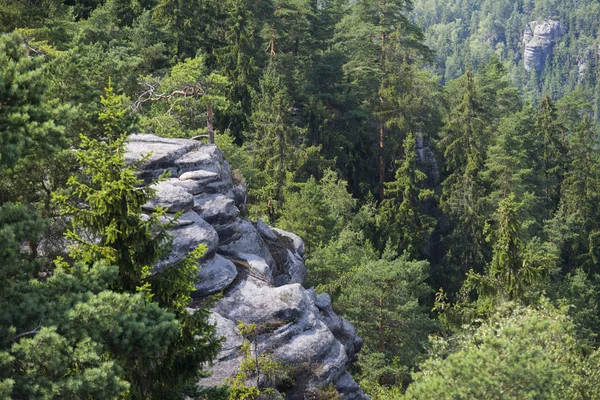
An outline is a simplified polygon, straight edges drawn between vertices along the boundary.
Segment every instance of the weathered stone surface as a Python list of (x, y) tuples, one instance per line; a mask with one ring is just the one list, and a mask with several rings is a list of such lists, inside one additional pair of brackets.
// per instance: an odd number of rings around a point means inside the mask
[(199, 195), (194, 198), (195, 203), (193, 209), (201, 215), (208, 223), (225, 224), (237, 218), (240, 213), (233, 200), (221, 194), (211, 194), (209, 195)]
[(175, 160), (194, 149), (201, 146), (200, 142), (184, 139), (161, 138), (157, 136), (149, 134), (134, 134), (129, 137), (125, 159), (128, 165), (132, 164), (136, 161), (149, 154), (148, 158), (139, 166), (142, 170), (140, 174), (140, 178), (148, 181), (157, 177), (165, 170), (170, 171), (172, 176), (178, 176), (178, 170), (174, 163)]
[(215, 172), (219, 172), (219, 165), (224, 162), (223, 155), (217, 147), (216, 145), (202, 145), (204, 146), (197, 147), (176, 159), (174, 162), (182, 174), (188, 171), (207, 170)]
[(560, 21), (552, 20), (544, 20), (542, 21), (533, 21), (526, 25), (523, 33), (524, 55), (524, 68), (528, 71), (534, 68), (540, 73), (545, 65), (546, 59), (551, 52), (554, 44), (561, 37), (565, 34), (565, 30)]
[(210, 322), (216, 326), (217, 335), (225, 338), (218, 356), (213, 365), (209, 368), (212, 373), (210, 376), (202, 380), (202, 385), (206, 387), (222, 385), (226, 379), (234, 377), (238, 373), (243, 356), (240, 349), (243, 344), (243, 338), (238, 329), (236, 323), (229, 319), (223, 317), (215, 311), (211, 312)]
[(248, 274), (267, 283), (272, 284), (273, 282), (273, 273), (271, 268), (265, 259), (256, 255), (237, 252), (228, 252), (227, 255), (230, 259), (235, 261), (238, 266), (246, 269)]
[(259, 232), (262, 236), (263, 238), (274, 241), (278, 239), (275, 233), (269, 226), (265, 224), (263, 220), (259, 218), (257, 222), (256, 227)]
[(233, 321), (242, 321), (243, 323), (272, 324), (286, 323), (301, 317), (307, 306), (302, 292), (303, 288), (299, 285), (287, 285), (283, 287), (276, 288), (258, 285), (254, 280), (244, 280), (228, 292), (228, 296), (217, 302), (213, 309), (224, 317)]
[(275, 279), (275, 286), (281, 286), (285, 284), (296, 283), (302, 283), (306, 276), (307, 271), (303, 261), (299, 254), (294, 252), (293, 254), (288, 248), (287, 253), (287, 260), (284, 266), (283, 270)]
[(146, 207), (148, 211), (161, 204), (171, 211), (161, 218), (164, 222), (171, 221), (177, 210), (186, 210), (172, 226), (173, 249), (169, 257), (156, 265), (155, 270), (167, 268), (182, 259), (202, 242), (209, 248), (200, 261), (201, 267), (193, 296), (202, 297), (224, 290), (224, 295), (211, 309), (211, 320), (216, 326), (217, 334), (226, 338), (212, 368), (213, 375), (200, 381), (201, 386), (220, 385), (237, 373), (244, 356), (241, 351), (243, 339), (237, 328), (238, 321), (258, 324), (260, 333), (255, 339), (258, 352), (271, 354), (275, 358), (292, 365), (296, 384), (291, 388), (278, 388), (288, 400), (303, 399), (314, 389), (332, 384), (345, 399), (367, 399), (346, 369), (351, 360), (355, 359), (362, 342), (349, 322), (334, 313), (328, 295), (315, 295), (313, 289), (307, 290), (301, 285), (306, 272), (303, 260), (304, 244), (298, 236), (292, 233), (268, 227), (262, 220), (255, 225), (241, 216), (246, 209), (247, 189), (232, 178), (231, 169), (219, 150), (214, 145), (202, 145), (198, 142), (180, 139), (164, 139), (151, 135), (133, 135), (128, 145), (127, 161), (131, 163), (143, 154), (153, 151), (151, 157), (143, 163), (140, 176), (147, 181), (167, 170), (172, 173), (171, 179), (158, 184), (157, 199)]
[(173, 213), (191, 210), (194, 205), (194, 197), (182, 188), (172, 185), (170, 182), (166, 181), (153, 185), (156, 191), (156, 196), (147, 203), (142, 206), (143, 209), (148, 210), (154, 210), (159, 207), (163, 207), (167, 209), (167, 212)]
[[(227, 243), (220, 246), (221, 250), (227, 252), (235, 252), (251, 254), (255, 254), (265, 260), (271, 268), (274, 268), (275, 262), (267, 246), (254, 226), (247, 220), (238, 219), (234, 225), (232, 223), (233, 234), (227, 239)], [(221, 235), (221, 231), (219, 231), (219, 235)]]
[(216, 293), (225, 289), (233, 282), (237, 275), (237, 270), (233, 262), (217, 254), (207, 261), (200, 264), (200, 271), (197, 277), (197, 281), (194, 286), (195, 290), (192, 294), (193, 297), (204, 297)]
[(245, 207), (246, 205), (248, 194), (248, 192), (247, 187), (241, 184), (237, 184), (227, 193), (228, 197), (232, 198), (235, 202), (238, 207), (243, 206)]
[(297, 235), (293, 233), (285, 231), (281, 229), (275, 228), (271, 229), (282, 237), (289, 239), (292, 241), (294, 249), (299, 255), (303, 257), (305, 253), (305, 248), (304, 243), (301, 238)]
[(214, 181), (218, 180), (220, 177), (218, 173), (216, 172), (204, 170), (195, 170), (193, 171), (185, 172), (178, 178), (183, 181), (188, 180), (193, 180), (198, 182), (196, 183), (200, 185), (203, 184), (207, 184)]
[(218, 246), (218, 235), (212, 226), (204, 221), (195, 212), (189, 212), (179, 217), (183, 221), (192, 221), (192, 223), (177, 227), (169, 232), (173, 236), (172, 245), (172, 251), (167, 258), (158, 262), (154, 270), (161, 270), (180, 261), (184, 258), (199, 245), (203, 244), (207, 246), (207, 250), (201, 260), (207, 260), (215, 254)]

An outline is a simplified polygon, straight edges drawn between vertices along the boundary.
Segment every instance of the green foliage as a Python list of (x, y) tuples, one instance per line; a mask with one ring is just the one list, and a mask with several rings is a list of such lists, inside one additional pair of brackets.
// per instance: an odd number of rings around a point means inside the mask
[[(0, 398), (178, 398), (184, 393), (197, 398), (224, 398), (232, 394), (219, 388), (208, 392), (194, 388), (204, 363), (215, 355), (217, 343), (203, 307), (189, 313), (191, 283), (204, 250), (200, 247), (180, 263), (162, 271), (151, 270), (168, 246), (168, 227), (159, 223), (159, 213), (141, 219), (140, 206), (152, 196), (152, 189), (139, 186), (133, 167), (123, 161), (125, 135), (140, 116), (141, 130), (176, 137), (213, 136), (234, 169), (235, 181), (249, 185), (250, 214), (299, 234), (307, 243), (308, 284), (332, 293), (334, 308), (354, 322), (366, 343), (353, 373), (373, 398), (399, 398), (422, 358), (425, 336), (437, 329), (427, 313), (433, 299), (425, 281), (442, 286), (434, 306), (449, 338), (442, 351), (434, 345), (408, 397), (490, 397), (501, 384), (506, 398), (598, 398), (598, 278), (600, 254), (597, 122), (600, 106), (597, 53), (600, 7), (591, 0), (568, 2), (529, 0), (520, 3), (463, 0), (269, 1), (82, 0), (29, 2), (0, 0), (0, 47), (0, 309)], [(559, 20), (566, 32), (543, 58), (543, 68), (523, 69), (523, 32), (529, 21)], [(269, 370), (270, 355), (252, 353), (256, 334), (248, 333), (248, 370), (233, 383), (238, 397), (255, 397), (265, 388), (248, 386), (247, 377), (256, 378), (256, 362)], [(65, 225), (58, 203), (70, 218), (71, 257), (51, 265), (54, 255), (66, 257), (60, 237)], [(543, 292), (566, 309), (574, 324), (544, 307)], [(511, 299), (531, 308), (503, 312), (505, 302)], [(335, 389), (324, 388), (309, 395), (335, 399)], [(523, 328), (537, 341), (513, 332)], [(450, 377), (438, 380), (437, 370)]]
[(45, 83), (43, 79), (42, 58), (32, 58), (27, 55), (27, 49), (20, 36), (1, 34), (0, 39), (0, 101), (2, 108), (0, 115), (0, 124), (2, 131), (0, 138), (0, 163), (4, 166), (11, 166), (23, 155), (34, 146), (48, 152), (60, 147), (63, 130), (54, 123), (54, 116), (45, 97)]
[(427, 334), (435, 329), (436, 323), (427, 315), (427, 308), (420, 303), (432, 291), (426, 283), (428, 266), (427, 261), (410, 261), (407, 254), (398, 257), (388, 245), (380, 259), (371, 261), (347, 273), (341, 280), (341, 292), (336, 305), (355, 326), (358, 333), (365, 341), (358, 363), (361, 371), (360, 375), (361, 381), (366, 388), (373, 387), (375, 383), (387, 386), (401, 385), (408, 380), (408, 372), (416, 363), (418, 357), (423, 350)]
[(137, 108), (146, 102), (153, 102), (152, 106), (149, 112), (142, 121), (142, 126), (160, 135), (175, 137), (191, 137), (205, 132), (202, 126), (206, 126), (210, 141), (214, 142), (213, 111), (226, 110), (229, 106), (229, 101), (225, 96), (229, 83), (226, 77), (216, 72), (207, 70), (205, 57), (199, 56), (194, 58), (189, 58), (173, 67), (168, 75), (164, 79), (156, 78), (151, 76), (143, 78), (144, 91), (135, 104)]
[(540, 399), (587, 398), (593, 393), (583, 381), (588, 373), (584, 364), (593, 360), (582, 361), (574, 336), (574, 326), (563, 310), (554, 309), (546, 303), (537, 308), (510, 307), (495, 314), (479, 327), (475, 326), (449, 341), (441, 341), (434, 349), (434, 357), (422, 364), (422, 371), (414, 375), (415, 382), (407, 389), (406, 399), (446, 399), (469, 398), (504, 399)]
[(554, 104), (550, 98), (546, 96), (541, 104), (535, 128), (536, 137), (541, 147), (541, 152), (539, 162), (539, 171), (543, 176), (544, 181), (542, 185), (542, 195), (545, 200), (545, 207), (548, 216), (552, 216), (558, 206), (560, 198), (561, 187), (564, 177), (567, 160), (567, 139), (565, 133), (565, 128), (559, 123)]
[(349, 223), (356, 202), (347, 191), (345, 181), (340, 180), (335, 171), (327, 170), (321, 181), (317, 182), (313, 176), (305, 182), (294, 185), (299, 189), (296, 193), (291, 190), (286, 195), (286, 200), (281, 211), (281, 216), (277, 223), (280, 228), (294, 232), (304, 240), (309, 252), (321, 245), (324, 245), (341, 232), (344, 227)]
[(282, 398), (276, 396), (275, 388), (281, 386), (288, 386), (294, 383), (290, 368), (266, 353), (259, 353), (257, 337), (261, 332), (260, 328), (257, 324), (253, 323), (247, 325), (240, 322), (237, 327), (244, 338), (244, 342), (240, 349), (244, 354), (244, 358), (241, 363), (239, 371), (235, 377), (230, 380), (230, 400), (246, 400), (271, 399)]
[[(104, 140), (92, 139), (81, 135), (81, 150), (75, 154), (82, 167), (83, 177), (72, 176), (68, 182), (72, 193), (68, 199), (64, 194), (56, 198), (64, 207), (64, 214), (71, 216), (73, 227), (67, 232), (67, 238), (75, 243), (71, 248), (72, 256), (76, 259), (89, 263), (104, 259), (119, 266), (120, 281), (119, 290), (134, 292), (143, 286), (143, 280), (149, 276), (152, 265), (156, 262), (163, 251), (167, 235), (165, 229), (158, 223), (159, 211), (146, 220), (141, 217), (141, 208), (151, 197), (153, 193), (149, 186), (136, 188), (140, 182), (135, 174), (136, 166), (127, 167), (123, 155), (125, 151), (126, 130), (129, 125), (124, 96), (116, 96), (109, 85), (106, 96), (102, 98), (102, 104), (106, 107), (99, 117), (104, 127)], [(81, 201), (88, 206), (84, 208), (80, 206)], [(82, 228), (88, 231), (83, 233)]]
[(422, 255), (435, 226), (436, 222), (434, 218), (425, 213), (425, 202), (435, 196), (433, 190), (424, 188), (423, 181), (427, 179), (426, 174), (419, 170), (417, 165), (416, 142), (414, 135), (410, 134), (404, 140), (404, 151), (405, 157), (395, 173), (396, 181), (386, 183), (385, 198), (379, 207), (381, 228), (384, 232), (382, 236), (391, 240), (398, 250), (405, 251), (414, 256)]

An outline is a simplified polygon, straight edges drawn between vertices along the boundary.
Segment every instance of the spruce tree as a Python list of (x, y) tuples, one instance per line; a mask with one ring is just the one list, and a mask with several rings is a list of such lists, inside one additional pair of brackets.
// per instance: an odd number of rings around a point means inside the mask
[(535, 133), (537, 137), (537, 142), (540, 149), (538, 171), (543, 176), (542, 195), (545, 201), (544, 208), (545, 206), (546, 217), (551, 217), (557, 209), (560, 198), (561, 188), (567, 164), (567, 158), (568, 144), (565, 127), (560, 124), (558, 120), (556, 109), (553, 102), (549, 97), (545, 97), (540, 105), (535, 128)]
[(434, 218), (426, 214), (425, 203), (434, 196), (433, 190), (424, 188), (424, 182), (427, 178), (426, 174), (418, 169), (417, 162), (416, 140), (413, 134), (409, 134), (404, 141), (404, 159), (395, 173), (396, 179), (386, 184), (385, 197), (379, 208), (379, 219), (384, 238), (389, 238), (399, 251), (407, 251), (413, 258), (424, 254), (425, 247), (436, 223)]
[(445, 245), (446, 249), (445, 262), (452, 270), (465, 272), (471, 269), (481, 271), (488, 260), (489, 252), (483, 231), (486, 215), (483, 200), (486, 190), (480, 174), (484, 166), (486, 153), (489, 141), (489, 117), (478, 94), (472, 73), (468, 71), (457, 83), (461, 86), (458, 92), (460, 96), (458, 103), (450, 113), (443, 131), (440, 145), (445, 155), (447, 176), (442, 185), (441, 208), (448, 218)]
[(71, 217), (73, 225), (67, 236), (74, 244), (71, 248), (71, 256), (89, 265), (102, 260), (118, 267), (119, 278), (114, 285), (115, 291), (127, 293), (141, 292), (177, 317), (178, 335), (170, 340), (164, 348), (149, 358), (137, 357), (119, 359), (126, 379), (130, 384), (129, 397), (139, 399), (160, 399), (181, 396), (188, 386), (193, 385), (200, 375), (203, 362), (210, 361), (216, 354), (219, 342), (214, 337), (214, 327), (208, 323), (208, 310), (202, 307), (191, 314), (187, 308), (190, 304), (193, 281), (198, 271), (198, 259), (202, 256), (204, 249), (200, 247), (181, 262), (162, 271), (153, 271), (153, 266), (168, 250), (169, 236), (165, 225), (159, 222), (161, 209), (146, 217), (142, 216), (142, 206), (153, 196), (153, 190), (148, 186), (140, 187), (141, 182), (136, 176), (137, 166), (143, 159), (132, 166), (127, 166), (124, 159), (126, 136), (130, 123), (127, 118), (129, 110), (124, 95), (116, 96), (109, 85), (102, 100), (105, 110), (98, 116), (104, 127), (104, 140), (89, 139), (82, 135), (82, 148), (76, 155), (82, 167), (82, 176), (73, 176), (69, 181), (71, 197), (59, 196), (58, 200), (63, 204), (65, 213)]
[(347, 16), (338, 24), (336, 37), (341, 48), (348, 53), (348, 60), (343, 68), (350, 82), (350, 87), (361, 100), (365, 111), (370, 114), (377, 127), (378, 159), (379, 180), (378, 185), (379, 200), (383, 200), (384, 182), (386, 173), (387, 147), (386, 148), (388, 123), (391, 118), (393, 107), (393, 97), (397, 96), (395, 78), (398, 78), (398, 68), (402, 66), (399, 56), (404, 48), (412, 53), (413, 59), (418, 54), (427, 53), (427, 48), (422, 44), (423, 35), (416, 25), (412, 24), (405, 14), (413, 6), (410, 0), (365, 0), (355, 4), (351, 14)]

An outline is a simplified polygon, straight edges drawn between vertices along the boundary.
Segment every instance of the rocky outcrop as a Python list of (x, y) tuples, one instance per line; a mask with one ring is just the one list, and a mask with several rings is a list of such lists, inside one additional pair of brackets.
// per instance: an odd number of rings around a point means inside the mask
[(156, 270), (164, 269), (180, 260), (201, 243), (208, 249), (198, 262), (201, 267), (192, 297), (201, 299), (221, 291), (224, 295), (211, 307), (211, 318), (217, 329), (217, 334), (224, 337), (223, 345), (212, 369), (212, 375), (200, 382), (201, 387), (219, 385), (237, 374), (243, 355), (240, 350), (244, 340), (237, 328), (238, 323), (257, 323), (261, 328), (256, 340), (258, 352), (271, 354), (275, 358), (289, 365), (295, 376), (295, 384), (291, 387), (278, 388), (289, 399), (302, 399), (313, 389), (333, 384), (345, 399), (367, 399), (346, 369), (353, 360), (363, 344), (352, 325), (333, 311), (329, 297), (301, 286), (307, 271), (303, 261), (304, 245), (301, 239), (295, 234), (270, 227), (260, 220), (255, 224), (244, 217), (247, 189), (234, 181), (229, 166), (216, 146), (185, 139), (167, 139), (149, 135), (131, 135), (125, 160), (129, 163), (139, 162), (141, 170), (139, 177), (149, 183), (168, 170), (170, 178), (156, 184), (156, 197), (143, 206), (149, 212), (159, 207), (166, 211), (165, 220), (171, 220), (181, 213), (171, 232), (173, 239), (173, 251), (168, 257), (157, 264)]
[(542, 21), (533, 21), (527, 24), (523, 33), (524, 55), (524, 68), (529, 71), (534, 68), (539, 72), (543, 70), (546, 60), (551, 53), (554, 43), (565, 34), (565, 30), (560, 21), (552, 20), (544, 20)]
[[(578, 75), (580, 81), (584, 79), (586, 74), (590, 73), (591, 74), (595, 73), (593, 66), (597, 65), (600, 60), (600, 43), (592, 46), (588, 46), (581, 50), (580, 51), (577, 58)], [(592, 68), (589, 68), (591, 64)]]

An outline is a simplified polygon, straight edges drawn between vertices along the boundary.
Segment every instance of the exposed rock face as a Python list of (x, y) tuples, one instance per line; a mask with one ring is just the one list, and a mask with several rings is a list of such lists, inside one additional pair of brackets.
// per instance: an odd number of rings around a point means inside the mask
[[(600, 60), (600, 44), (593, 46), (589, 46), (579, 52), (577, 59), (578, 71), (579, 81), (583, 80), (586, 74), (595, 72), (593, 66), (598, 65), (598, 61)], [(590, 63), (592, 66), (590, 69)]]
[(543, 69), (547, 58), (550, 53), (555, 42), (565, 34), (565, 30), (559, 21), (549, 20), (543, 21), (533, 21), (526, 25), (523, 33), (524, 55), (524, 67), (529, 72), (533, 67), (540, 73)]
[(183, 213), (171, 232), (174, 238), (172, 254), (156, 266), (156, 270), (161, 270), (180, 260), (199, 244), (205, 244), (208, 250), (199, 262), (201, 268), (193, 296), (201, 298), (224, 290), (224, 296), (213, 306), (211, 319), (217, 328), (217, 333), (226, 339), (212, 369), (213, 374), (199, 383), (204, 386), (218, 385), (237, 374), (243, 356), (240, 349), (244, 341), (237, 327), (238, 322), (259, 324), (263, 329), (257, 340), (259, 351), (270, 353), (282, 362), (292, 365), (295, 372), (295, 385), (291, 388), (279, 388), (290, 399), (303, 399), (309, 390), (333, 384), (345, 399), (367, 399), (347, 370), (348, 364), (354, 360), (363, 343), (349, 322), (334, 313), (328, 295), (318, 295), (302, 286), (306, 271), (303, 260), (304, 244), (296, 234), (269, 227), (261, 220), (255, 225), (242, 216), (246, 206), (246, 188), (234, 182), (229, 166), (216, 146), (185, 139), (167, 139), (149, 135), (131, 135), (126, 160), (132, 163), (151, 153), (141, 164), (140, 177), (148, 183), (165, 171), (170, 171), (171, 178), (156, 185), (157, 197), (143, 207), (149, 212), (160, 206), (166, 209), (166, 220), (173, 218), (177, 212)]

